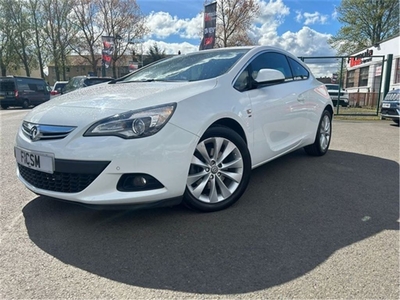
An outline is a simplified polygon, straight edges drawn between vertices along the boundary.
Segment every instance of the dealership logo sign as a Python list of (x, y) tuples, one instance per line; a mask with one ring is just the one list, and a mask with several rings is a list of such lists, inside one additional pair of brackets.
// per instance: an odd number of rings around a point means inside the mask
[(349, 63), (350, 67), (353, 67), (367, 62), (372, 61), (373, 51), (368, 49), (366, 51), (360, 54), (348, 58), (347, 63)]

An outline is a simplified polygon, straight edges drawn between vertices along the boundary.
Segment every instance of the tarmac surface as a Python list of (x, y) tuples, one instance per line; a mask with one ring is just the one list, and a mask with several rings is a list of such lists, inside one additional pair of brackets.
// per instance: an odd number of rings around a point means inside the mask
[(25, 188), (16, 177), (13, 149), (17, 129), (28, 109), (0, 110), (1, 194), (0, 299), (262, 299), (328, 299), (399, 299), (399, 127), (388, 121), (354, 121), (334, 120), (331, 147), (327, 155), (317, 158), (307, 156), (302, 149), (253, 170), (249, 186), (242, 198), (231, 208), (217, 213), (197, 213), (180, 206), (159, 209), (135, 211), (98, 211), (37, 196)]

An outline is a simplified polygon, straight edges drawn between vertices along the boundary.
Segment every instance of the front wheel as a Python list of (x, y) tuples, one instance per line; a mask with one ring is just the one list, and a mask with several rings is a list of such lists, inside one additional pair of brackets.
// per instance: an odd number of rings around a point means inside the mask
[(246, 144), (240, 135), (228, 128), (224, 127), (214, 127), (207, 130), (201, 139), (196, 148), (193, 155), (189, 170), (184, 199), (184, 204), (188, 207), (202, 211), (208, 212), (221, 210), (227, 208), (238, 200), (244, 192), (249, 182), (251, 170), (251, 158)]
[(321, 156), (325, 154), (328, 150), (330, 143), (331, 139), (332, 127), (332, 115), (328, 110), (324, 110), (319, 123), (314, 143), (308, 146), (303, 147), (307, 154), (314, 156)]
[(1, 108), (5, 110), (6, 109), (10, 106), (2, 104), (1, 103)]
[(29, 101), (28, 100), (24, 100), (22, 104), (22, 108), (25, 109), (29, 108)]

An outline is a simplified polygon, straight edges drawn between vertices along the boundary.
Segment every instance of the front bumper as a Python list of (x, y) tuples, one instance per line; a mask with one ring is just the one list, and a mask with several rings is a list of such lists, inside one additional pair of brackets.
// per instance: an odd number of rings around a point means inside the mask
[(400, 109), (396, 108), (382, 108), (381, 111), (381, 116), (382, 118), (386, 118), (395, 120), (399, 120), (400, 116)]
[[(64, 139), (32, 142), (20, 129), (17, 136), (16, 145), (21, 148), (33, 151), (53, 153), (56, 161), (54, 177), (41, 173), (43, 180), (53, 181), (64, 173), (57, 165), (57, 161), (66, 161), (75, 162), (76, 165), (83, 164), (88, 161), (100, 163), (106, 162), (102, 171), (81, 191), (59, 191), (51, 190), (46, 185), (39, 185), (22, 174), (19, 165), (17, 172), (18, 177), (27, 188), (37, 194), (59, 199), (92, 205), (151, 204), (166, 199), (176, 198), (182, 196), (185, 190), (188, 171), (194, 150), (198, 141), (198, 137), (172, 124), (168, 123), (161, 131), (150, 137), (128, 140), (117, 137), (83, 137), (83, 132), (73, 132)], [(147, 174), (155, 178), (162, 184), (162, 188), (129, 192), (117, 190), (117, 186), (122, 174), (138, 173)], [(83, 168), (89, 173), (91, 166)]]

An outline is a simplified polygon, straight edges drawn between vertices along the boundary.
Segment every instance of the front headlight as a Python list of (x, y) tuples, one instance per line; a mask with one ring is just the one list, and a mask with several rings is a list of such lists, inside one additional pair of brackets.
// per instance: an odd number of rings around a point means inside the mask
[(151, 107), (142, 110), (134, 111), (130, 111), (112, 116), (99, 121), (94, 124), (85, 132), (84, 136), (118, 136), (122, 138), (129, 139), (145, 137), (150, 136), (160, 131), (172, 116), (176, 107), (176, 103), (172, 103), (166, 105)]

